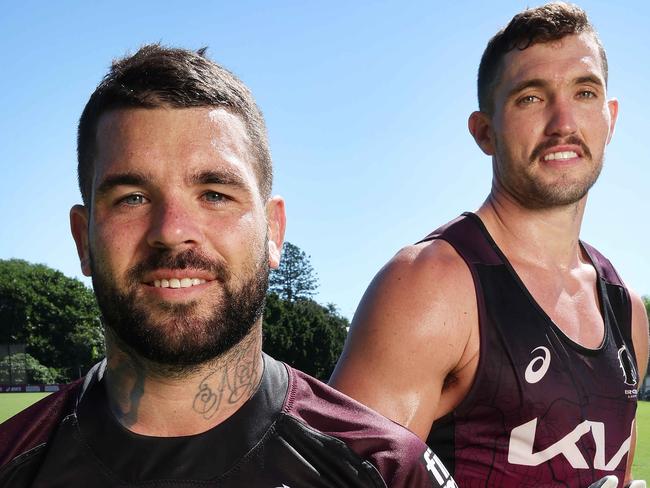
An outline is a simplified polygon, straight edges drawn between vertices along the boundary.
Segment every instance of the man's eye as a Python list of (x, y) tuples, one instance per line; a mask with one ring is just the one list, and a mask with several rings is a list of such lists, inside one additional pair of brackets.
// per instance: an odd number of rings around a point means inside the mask
[(587, 90), (583, 90), (578, 93), (578, 97), (580, 98), (587, 99), (594, 98), (597, 96), (596, 95), (593, 91)]
[(518, 104), (523, 105), (528, 105), (540, 101), (540, 99), (536, 96), (532, 95), (528, 95), (523, 97), (518, 100)]
[(220, 193), (212, 191), (208, 191), (203, 194), (203, 196), (204, 200), (210, 203), (219, 203), (221, 202), (226, 198)]
[(131, 206), (135, 206), (144, 204), (146, 202), (146, 198), (143, 195), (139, 194), (133, 194), (125, 197), (120, 200), (120, 203), (123, 204)]

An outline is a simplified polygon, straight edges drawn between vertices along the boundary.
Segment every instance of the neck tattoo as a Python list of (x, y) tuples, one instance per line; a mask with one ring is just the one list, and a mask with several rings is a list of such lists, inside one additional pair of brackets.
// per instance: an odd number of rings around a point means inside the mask
[(258, 350), (255, 346), (257, 342), (254, 338), (243, 345), (235, 354), (226, 356), (223, 366), (212, 370), (200, 381), (192, 406), (193, 410), (207, 420), (213, 417), (219, 410), (221, 406), (232, 405), (249, 398), (258, 386), (260, 376), (259, 371), (261, 359)]

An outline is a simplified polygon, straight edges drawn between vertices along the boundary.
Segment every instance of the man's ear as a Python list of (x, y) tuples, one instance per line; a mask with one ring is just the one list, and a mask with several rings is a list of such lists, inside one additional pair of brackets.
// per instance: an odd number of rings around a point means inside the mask
[(82, 273), (86, 276), (91, 276), (90, 258), (88, 234), (88, 226), (89, 218), (87, 206), (79, 205), (74, 205), (70, 211), (70, 222), (71, 232), (76, 244), (78, 254), (80, 261)]
[(285, 203), (283, 198), (279, 196), (274, 196), (268, 200), (266, 207), (266, 211), (268, 227), (269, 267), (273, 270), (279, 266), (286, 225)]
[(607, 105), (608, 103), (608, 108), (610, 115), (610, 127), (609, 134), (607, 140), (608, 145), (614, 133), (616, 124), (619, 106), (619, 103), (617, 99), (613, 98), (613, 99), (608, 100)]
[(495, 147), (493, 139), (493, 132), (491, 126), (491, 120), (490, 116), (483, 112), (479, 111), (475, 111), (470, 116), (468, 120), (468, 128), (470, 133), (482, 151), (487, 155), (491, 156), (495, 154)]

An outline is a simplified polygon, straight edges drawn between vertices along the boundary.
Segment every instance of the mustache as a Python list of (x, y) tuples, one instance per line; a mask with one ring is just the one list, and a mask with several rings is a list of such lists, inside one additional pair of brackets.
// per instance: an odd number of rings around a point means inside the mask
[(570, 136), (565, 139), (557, 138), (553, 138), (543, 142), (534, 148), (531, 154), (530, 159), (531, 162), (539, 158), (542, 152), (555, 146), (564, 145), (576, 145), (580, 147), (584, 156), (590, 159), (592, 158), (591, 152), (586, 144), (578, 136)]
[(145, 259), (128, 270), (127, 275), (131, 281), (142, 281), (141, 279), (144, 274), (161, 268), (173, 270), (180, 270), (189, 269), (206, 271), (214, 275), (216, 280), (225, 283), (229, 281), (231, 276), (230, 272), (224, 263), (206, 257), (199, 252), (193, 249), (189, 249), (176, 254), (165, 250), (161, 250), (153, 252)]

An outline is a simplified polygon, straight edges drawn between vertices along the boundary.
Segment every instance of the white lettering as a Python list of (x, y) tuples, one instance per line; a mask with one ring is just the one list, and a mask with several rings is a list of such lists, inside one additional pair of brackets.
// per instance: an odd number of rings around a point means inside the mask
[(428, 450), (424, 453), (424, 459), (426, 463), (426, 469), (432, 473), (436, 480), (439, 485), (443, 486), (445, 480), (441, 474), (436, 463), (437, 457), (430, 449), (426, 449)]
[(431, 449), (427, 449), (423, 455), (426, 465), (426, 469), (432, 473), (440, 487), (445, 488), (459, 488), (442, 462), (438, 457)]
[(596, 451), (594, 455), (593, 468), (603, 470), (614, 470), (619, 464), (629, 450), (631, 441), (631, 437), (626, 438), (617, 452), (607, 463), (605, 457), (605, 426), (603, 422), (595, 422), (586, 420), (579, 424), (575, 429), (547, 448), (537, 452), (533, 452), (537, 423), (538, 419), (536, 418), (513, 429), (510, 436), (508, 462), (512, 464), (531, 466), (537, 466), (553, 458), (559, 454), (563, 455), (574, 469), (589, 469), (590, 467), (577, 446), (577, 442), (586, 434), (591, 431), (596, 447)]

